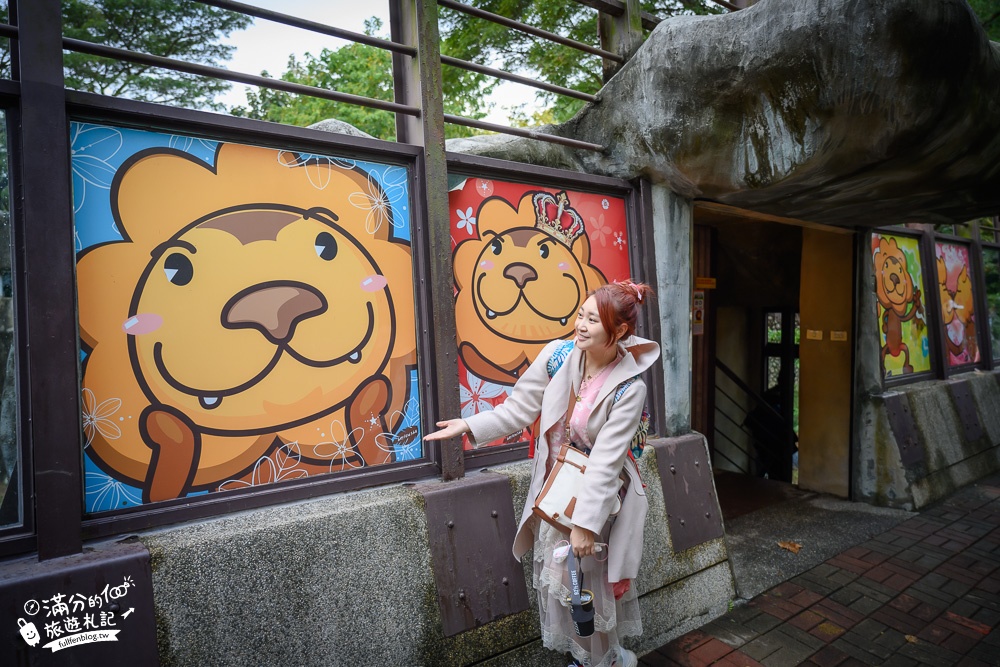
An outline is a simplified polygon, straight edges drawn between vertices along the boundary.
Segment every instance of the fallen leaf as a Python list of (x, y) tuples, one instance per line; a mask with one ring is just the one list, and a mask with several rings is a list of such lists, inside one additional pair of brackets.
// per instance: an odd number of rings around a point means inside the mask
[(798, 553), (803, 546), (795, 542), (789, 541), (780, 541), (776, 544), (782, 548), (787, 550), (793, 553)]
[(912, 635), (905, 635), (905, 638), (907, 642), (912, 643), (916, 643), (918, 642), (918, 638)]

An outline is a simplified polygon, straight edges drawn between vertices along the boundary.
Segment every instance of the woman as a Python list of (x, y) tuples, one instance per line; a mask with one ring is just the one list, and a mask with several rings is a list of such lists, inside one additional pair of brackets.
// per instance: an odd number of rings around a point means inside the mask
[[(620, 646), (620, 638), (642, 634), (636, 591), (631, 588), (631, 580), (637, 575), (642, 549), (643, 525), (648, 506), (636, 466), (628, 457), (629, 446), (640, 420), (646, 397), (646, 385), (636, 376), (650, 367), (660, 355), (657, 343), (634, 336), (640, 303), (653, 292), (647, 285), (628, 282), (607, 284), (590, 293), (578, 312), (572, 349), (567, 341), (557, 340), (547, 345), (515, 385), (511, 396), (493, 411), (436, 423), (440, 430), (425, 437), (426, 441), (444, 439), (468, 433), (473, 444), (489, 442), (529, 426), (540, 416), (540, 438), (533, 463), (531, 484), (512, 550), (518, 559), (533, 546), (534, 586), (538, 592), (543, 644), (550, 649), (571, 652), (575, 664), (590, 667), (635, 667), (636, 655)], [(562, 443), (570, 442), (589, 454), (583, 489), (577, 498), (570, 538), (532, 514), (532, 507)], [(585, 585), (594, 592), (595, 632), (591, 637), (577, 637), (571, 620), (566, 557), (569, 551), (581, 558)], [(623, 470), (629, 480), (620, 512), (614, 517), (610, 516), (617, 494), (617, 479)], [(550, 380), (550, 358), (568, 353)], [(567, 433), (566, 422), (570, 400), (573, 406)]]

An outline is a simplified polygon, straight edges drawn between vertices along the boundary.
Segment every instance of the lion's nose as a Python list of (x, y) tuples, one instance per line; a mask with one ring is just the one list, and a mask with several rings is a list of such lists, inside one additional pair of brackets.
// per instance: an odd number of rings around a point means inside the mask
[(530, 265), (523, 263), (511, 263), (503, 272), (504, 277), (513, 280), (519, 289), (523, 289), (528, 281), (537, 280), (538, 276), (536, 272)]
[(270, 340), (276, 344), (290, 339), (298, 322), (325, 311), (327, 307), (326, 299), (313, 287), (300, 283), (269, 283), (251, 287), (235, 295), (225, 306), (222, 313), (223, 324), (228, 328), (254, 328), (259, 330)]
[(894, 273), (889, 275), (889, 278), (891, 282), (892, 282), (894, 287), (899, 285), (900, 279), (898, 275)]

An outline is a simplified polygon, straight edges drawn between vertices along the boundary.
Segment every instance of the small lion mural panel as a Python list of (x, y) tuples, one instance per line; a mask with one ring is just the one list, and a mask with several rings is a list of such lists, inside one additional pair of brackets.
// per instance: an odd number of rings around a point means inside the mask
[(880, 328), (882, 369), (885, 377), (921, 372), (930, 370), (930, 351), (921, 288), (922, 278), (918, 239), (909, 237), (884, 235), (875, 233), (872, 238), (872, 257)]
[(942, 320), (949, 365), (953, 366), (978, 362), (980, 357), (977, 339), (974, 299), (968, 248), (957, 244), (937, 242), (935, 246), (937, 281), (942, 310)]
[(83, 402), (89, 512), (387, 463), (421, 456), (417, 414), (414, 304), (405, 168), (115, 128), (74, 124), (73, 141), (85, 148), (107, 142), (118, 147), (114, 156), (100, 156), (99, 171), (93, 151), (74, 152), (77, 206), (80, 329), (84, 353)]
[[(630, 277), (624, 200), (616, 197), (477, 178), (452, 177), (458, 183), (451, 191), (453, 258), (462, 414), (468, 415), (490, 409), (505, 400), (511, 387), (549, 341), (572, 337), (576, 313), (589, 291), (608, 281)], [(525, 434), (513, 434), (506, 441), (513, 442), (525, 439)]]

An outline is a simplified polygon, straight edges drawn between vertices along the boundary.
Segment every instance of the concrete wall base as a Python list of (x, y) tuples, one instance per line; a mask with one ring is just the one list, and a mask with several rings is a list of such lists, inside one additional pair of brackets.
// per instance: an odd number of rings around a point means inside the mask
[[(861, 403), (857, 431), (859, 445), (855, 471), (855, 492), (857, 499), (876, 504), (912, 510), (921, 508), (950, 494), (963, 485), (1000, 470), (1000, 371), (983, 372), (977, 371), (941, 381), (924, 382), (903, 386), (869, 398)], [(917, 452), (908, 456), (905, 462), (900, 450), (900, 439), (905, 438), (890, 416), (891, 402), (902, 398), (909, 411), (908, 421), (915, 431)], [(972, 400), (964, 404), (968, 411), (963, 413), (951, 384), (964, 383)]]
[[(565, 665), (565, 657), (541, 649), (535, 596), (531, 586), (531, 565), (526, 556), (522, 563), (531, 608), (450, 637), (444, 636), (422, 495), (415, 487), (396, 485), (257, 510), (151, 531), (139, 537), (151, 553), (160, 657), (163, 665), (293, 664), (298, 665), (465, 665), (477, 663), (500, 666)], [(645, 635), (627, 641), (636, 651), (649, 651), (691, 627), (723, 613), (736, 593), (723, 538), (713, 539), (674, 555), (654, 448), (648, 446), (639, 466), (650, 502), (642, 568), (637, 581)], [(477, 475), (505, 475), (510, 482), (512, 504), (519, 516), (528, 484), (529, 463), (519, 461)], [(705, 448), (703, 437), (696, 434), (674, 439), (683, 447)], [(509, 550), (510, 544), (496, 544), (498, 550)]]

